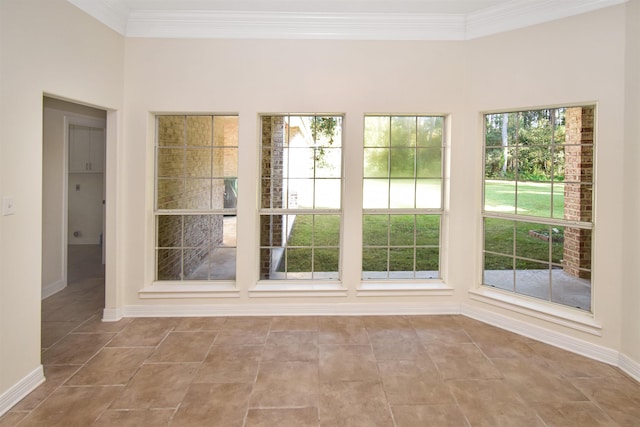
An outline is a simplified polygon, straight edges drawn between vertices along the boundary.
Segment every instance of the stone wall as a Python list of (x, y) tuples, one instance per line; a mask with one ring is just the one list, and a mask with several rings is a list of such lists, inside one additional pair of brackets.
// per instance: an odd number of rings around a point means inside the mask
[[(565, 162), (564, 218), (568, 220), (588, 222), (592, 221), (593, 201), (592, 191), (593, 173), (594, 111), (594, 107), (574, 107), (566, 109)], [(574, 227), (566, 227), (564, 234), (564, 244), (563, 265), (564, 271), (573, 276), (587, 279), (591, 278), (591, 230)]]

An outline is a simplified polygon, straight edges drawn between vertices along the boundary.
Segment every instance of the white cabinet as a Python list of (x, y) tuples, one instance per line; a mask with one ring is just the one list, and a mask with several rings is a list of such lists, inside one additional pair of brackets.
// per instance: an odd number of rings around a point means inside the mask
[(104, 171), (105, 146), (105, 134), (104, 129), (75, 125), (70, 125), (69, 130), (69, 173), (100, 173)]

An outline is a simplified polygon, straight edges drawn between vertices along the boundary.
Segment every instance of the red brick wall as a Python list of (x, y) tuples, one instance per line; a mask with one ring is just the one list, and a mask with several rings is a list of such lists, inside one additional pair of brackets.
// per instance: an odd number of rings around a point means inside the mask
[[(564, 206), (564, 217), (566, 220), (592, 222), (593, 202), (592, 192), (593, 174), (593, 154), (594, 130), (594, 107), (574, 107), (566, 109), (565, 160), (565, 183)], [(576, 277), (589, 279), (591, 275), (591, 231), (574, 227), (566, 227), (564, 235), (564, 253), (563, 257), (564, 271)]]

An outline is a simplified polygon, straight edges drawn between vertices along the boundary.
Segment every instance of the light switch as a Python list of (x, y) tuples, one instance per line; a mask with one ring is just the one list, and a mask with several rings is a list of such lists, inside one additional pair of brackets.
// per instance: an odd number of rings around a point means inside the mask
[(2, 199), (2, 215), (5, 216), (11, 215), (15, 214), (15, 204), (14, 197), (12, 196), (3, 196)]

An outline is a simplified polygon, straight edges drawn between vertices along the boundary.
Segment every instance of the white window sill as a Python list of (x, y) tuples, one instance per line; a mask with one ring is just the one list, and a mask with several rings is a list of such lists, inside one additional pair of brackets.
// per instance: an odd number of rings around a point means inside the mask
[(310, 281), (306, 283), (298, 281), (291, 283), (284, 281), (259, 281), (254, 288), (249, 289), (249, 297), (307, 297), (311, 296), (322, 297), (346, 297), (349, 291), (339, 282), (322, 282)]
[(445, 284), (442, 280), (433, 280), (431, 281), (367, 281), (361, 282), (360, 286), (357, 290), (357, 296), (422, 296), (426, 295), (431, 296), (448, 296), (453, 295), (454, 289)]
[(235, 282), (221, 282), (217, 283), (202, 281), (204, 282), (173, 282), (164, 281), (160, 282), (154, 282), (149, 286), (145, 287), (139, 291), (139, 297), (143, 299), (150, 299), (189, 298), (240, 298), (240, 292), (235, 286)]
[(471, 299), (502, 308), (539, 319), (573, 329), (601, 337), (602, 325), (596, 321), (592, 313), (586, 312), (568, 307), (564, 307), (556, 304), (509, 292), (498, 290), (484, 286), (469, 291), (469, 295)]

